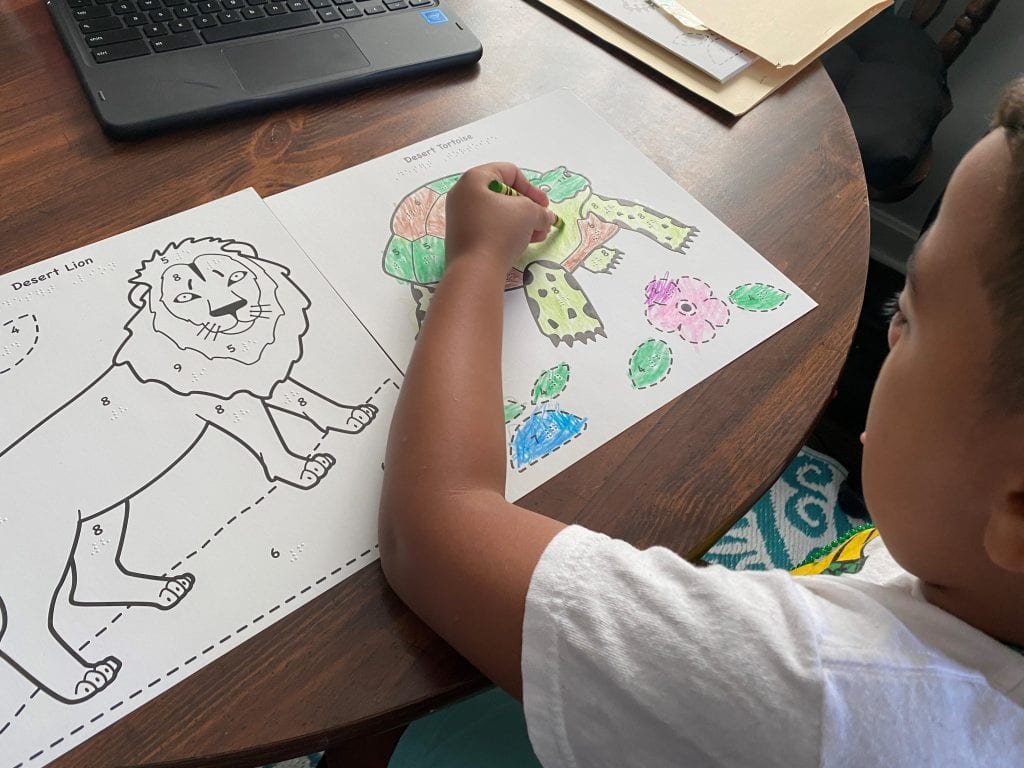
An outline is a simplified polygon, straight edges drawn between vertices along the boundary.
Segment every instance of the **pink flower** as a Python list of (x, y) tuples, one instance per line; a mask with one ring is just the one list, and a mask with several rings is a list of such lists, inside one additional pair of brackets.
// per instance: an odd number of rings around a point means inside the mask
[(649, 323), (659, 330), (669, 333), (678, 332), (681, 338), (693, 344), (704, 343), (714, 338), (717, 328), (725, 327), (729, 320), (729, 310), (727, 304), (714, 296), (711, 287), (701, 280), (686, 276), (670, 281), (667, 274), (664, 278), (652, 280), (645, 288), (646, 317)]

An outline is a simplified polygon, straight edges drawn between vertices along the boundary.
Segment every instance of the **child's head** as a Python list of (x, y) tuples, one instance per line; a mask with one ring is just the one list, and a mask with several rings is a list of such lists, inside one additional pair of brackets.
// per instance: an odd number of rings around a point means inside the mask
[(936, 592), (976, 593), (998, 580), (1002, 590), (1024, 588), (1024, 77), (1009, 88), (989, 134), (964, 157), (951, 178), (937, 218), (920, 242), (908, 267), (908, 280), (889, 330), (890, 353), (879, 375), (869, 411), (865, 439), (863, 479), (867, 505), (894, 557)]

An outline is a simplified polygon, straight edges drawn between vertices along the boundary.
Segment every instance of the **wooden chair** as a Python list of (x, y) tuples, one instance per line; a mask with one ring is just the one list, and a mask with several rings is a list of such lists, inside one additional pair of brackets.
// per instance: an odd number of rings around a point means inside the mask
[(925, 29), (947, 5), (947, 0), (915, 0), (909, 19), (898, 18), (891, 14), (881, 14), (824, 55), (822, 60), (846, 105), (860, 146), (871, 199), (882, 202), (903, 200), (925, 179), (931, 167), (932, 150), (931, 139), (940, 122), (952, 110), (953, 102), (946, 84), (946, 73), (991, 16), (1001, 0), (970, 0), (937, 44)]

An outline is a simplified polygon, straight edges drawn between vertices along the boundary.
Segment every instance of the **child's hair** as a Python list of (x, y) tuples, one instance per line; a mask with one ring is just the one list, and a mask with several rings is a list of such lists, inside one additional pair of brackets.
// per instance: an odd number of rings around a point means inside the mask
[(1003, 128), (1011, 155), (1010, 185), (1003, 196), (998, 220), (1007, 246), (983, 264), (983, 283), (990, 298), (997, 327), (988, 389), (995, 409), (1003, 413), (1016, 413), (1024, 411), (1024, 77), (1020, 77), (1008, 85), (991, 124), (992, 130)]

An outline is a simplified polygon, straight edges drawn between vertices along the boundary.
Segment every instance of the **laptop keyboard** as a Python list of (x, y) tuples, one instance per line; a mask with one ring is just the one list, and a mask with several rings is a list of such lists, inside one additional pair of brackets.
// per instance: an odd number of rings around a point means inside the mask
[(301, 27), (379, 16), (390, 12), (436, 5), (434, 0), (62, 0), (67, 3), (94, 60), (101, 63), (167, 52)]

